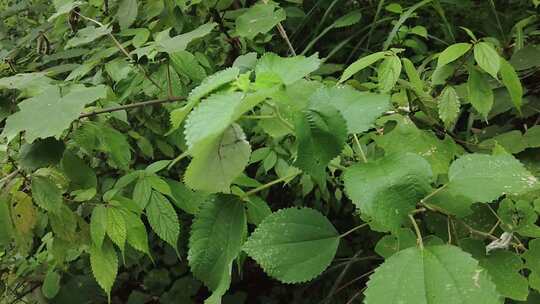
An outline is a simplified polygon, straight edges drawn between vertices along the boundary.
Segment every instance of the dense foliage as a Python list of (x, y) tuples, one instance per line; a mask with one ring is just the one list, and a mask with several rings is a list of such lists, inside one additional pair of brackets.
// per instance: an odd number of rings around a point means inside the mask
[(172, 303), (276, 304), (280, 303), (455, 304), (540, 303), (540, 126), (540, 0), (425, 0), (421, 1), (313, 0), (81, 0), (0, 0), (0, 240), (0, 303)]

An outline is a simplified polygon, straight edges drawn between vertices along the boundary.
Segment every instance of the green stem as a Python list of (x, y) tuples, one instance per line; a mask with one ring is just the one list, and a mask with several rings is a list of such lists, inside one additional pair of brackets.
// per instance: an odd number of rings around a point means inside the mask
[(362, 148), (358, 138), (356, 134), (353, 134), (353, 136), (354, 142), (360, 155), (360, 156), (364, 163), (367, 163), (368, 161), (366, 156)]
[(351, 229), (340, 235), (339, 238), (343, 238), (348, 235), (358, 230), (367, 226), (368, 224), (369, 223), (364, 223)]
[(441, 191), (446, 188), (447, 184), (446, 184), (432, 192), (426, 196), (422, 199), (420, 201), (421, 204), (424, 204), (431, 198)]
[(421, 250), (425, 249), (424, 248), (423, 241), (419, 227), (415, 220), (413, 215), (409, 213), (409, 217), (412, 223), (417, 236), (417, 242)]
[(244, 197), (248, 197), (266, 189), (274, 185), (291, 179), (295, 177), (301, 173), (302, 172), (296, 172), (294, 173), (289, 175), (275, 180), (267, 183), (247, 192), (242, 196)]

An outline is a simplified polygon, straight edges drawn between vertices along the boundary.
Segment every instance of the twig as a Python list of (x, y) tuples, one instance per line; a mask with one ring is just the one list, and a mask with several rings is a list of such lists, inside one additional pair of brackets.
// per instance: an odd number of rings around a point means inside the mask
[[(108, 35), (112, 40), (117, 47), (130, 61), (134, 62), (137, 67), (150, 82), (155, 86), (162, 92), (164, 90), (148, 75), (147, 71), (132, 58), (127, 51), (111, 32), (108, 32)], [(74, 13), (87, 20), (94, 23), (99, 26), (105, 28), (105, 25), (98, 21), (89, 17), (83, 15), (75, 11), (74, 12)]]
[(409, 214), (409, 217), (412, 223), (417, 236), (417, 242), (421, 250), (425, 249), (424, 248), (423, 243), (423, 241), (419, 227), (414, 218), (412, 214)]
[(364, 223), (351, 229), (340, 235), (339, 238), (342, 238), (356, 231), (357, 230), (358, 230), (367, 226), (368, 224), (369, 223)]
[(364, 152), (362, 148), (358, 138), (356, 134), (353, 134), (353, 137), (355, 145), (356, 145), (360, 155), (364, 163), (367, 163), (368, 161)]
[[(296, 56), (297, 54), (286, 32), (281, 22), (278, 22), (277, 27), (278, 30), (282, 38), (283, 38), (287, 45), (290, 51), (293, 56)], [(263, 0), (263, 1), (266, 5), (268, 2), (268, 0)]]
[(116, 107), (113, 107), (99, 110), (88, 113), (81, 114), (78, 119), (80, 119), (100, 114), (114, 112), (129, 109), (147, 106), (154, 105), (178, 101), (186, 99), (184, 97), (178, 97), (172, 96), (174, 97), (169, 97), (161, 99), (158, 99), (129, 104)]

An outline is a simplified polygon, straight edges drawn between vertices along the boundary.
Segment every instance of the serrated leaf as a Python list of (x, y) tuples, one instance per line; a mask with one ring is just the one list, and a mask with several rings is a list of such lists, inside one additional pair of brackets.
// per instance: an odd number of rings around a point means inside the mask
[[(86, 105), (106, 96), (106, 87), (100, 84), (99, 86), (86, 88), (81, 86), (77, 86), (72, 89), (66, 94), (61, 96), (59, 87), (51, 87), (38, 96), (27, 99), (18, 104), (20, 111), (8, 117), (2, 136), (7, 137), (9, 141), (20, 132), (25, 130), (25, 138), (31, 144), (36, 138), (60, 137), (64, 130), (68, 128), (73, 120), (77, 119), (84, 107)], [(53, 120), (43, 119), (43, 117), (56, 117)]]
[(133, 248), (150, 256), (150, 252), (148, 244), (148, 237), (146, 228), (144, 224), (139, 216), (131, 212), (127, 211), (122, 211), (125, 222), (127, 231), (127, 243)]
[(340, 154), (346, 141), (348, 132), (346, 121), (338, 110), (330, 104), (329, 100), (312, 100), (308, 108), (299, 114), (296, 119), (295, 130), (298, 143), (298, 155), (295, 164), (295, 166), (305, 171), (322, 183), (325, 175), (325, 169), (332, 159)]
[(266, 33), (268, 32), (281, 21), (285, 20), (285, 11), (279, 7), (276, 3), (261, 3), (253, 5), (249, 8), (241, 15), (236, 18), (236, 32), (239, 36), (248, 38), (249, 39), (254, 39), (257, 34), (262, 33)]
[(446, 128), (450, 128), (456, 121), (458, 117), (460, 109), (460, 103), (459, 98), (455, 90), (452, 86), (447, 86), (442, 92), (438, 104), (439, 116), (445, 125)]
[(196, 83), (200, 83), (207, 76), (205, 70), (199, 63), (194, 55), (187, 51), (178, 51), (180, 52), (173, 53), (169, 55), (170, 61), (171, 59), (172, 66), (176, 72), (187, 77), (191, 79)]
[(489, 113), (493, 106), (494, 98), (493, 92), (485, 76), (480, 72), (473, 68), (469, 72), (469, 76), (467, 84), (468, 94), (469, 100), (474, 108), (485, 118), (487, 117)]
[(259, 60), (255, 68), (257, 79), (262, 78), (275, 78), (285, 85), (290, 85), (297, 81), (298, 81), (307, 76), (319, 68), (321, 61), (315, 54), (309, 57), (302, 56), (288, 57), (281, 57), (273, 53), (265, 53)]
[(433, 132), (419, 129), (409, 118), (395, 115), (383, 118), (386, 120), (396, 121), (397, 125), (393, 129), (382, 136), (376, 136), (374, 139), (378, 146), (384, 149), (386, 153), (413, 153), (423, 157), (430, 163), (434, 176), (447, 173), (451, 161), (458, 155), (462, 153), (462, 149), (447, 135), (442, 141)]
[(102, 247), (90, 246), (89, 252), (90, 256), (90, 261), (92, 272), (94, 277), (102, 289), (104, 290), (108, 297), (110, 303), (110, 296), (111, 290), (117, 275), (118, 269), (118, 257), (114, 248), (112, 244), (108, 241), (103, 243)]
[(180, 224), (175, 210), (166, 197), (156, 191), (152, 191), (149, 203), (146, 209), (146, 214), (150, 225), (154, 231), (159, 237), (170, 245), (176, 250), (178, 238), (180, 230)]
[(317, 103), (329, 103), (338, 109), (347, 123), (348, 133), (362, 133), (373, 127), (375, 120), (381, 116), (386, 111), (390, 108), (390, 96), (385, 94), (378, 94), (362, 92), (356, 90), (349, 86), (336, 86), (338, 87), (322, 88), (310, 97), (311, 101)]
[(379, 89), (382, 93), (386, 93), (391, 91), (397, 82), (401, 73), (402, 67), (401, 61), (398, 56), (394, 55), (386, 57), (377, 69), (378, 73), (378, 79)]
[(125, 245), (127, 237), (127, 229), (125, 220), (122, 212), (119, 208), (111, 207), (110, 208), (106, 208), (107, 212), (107, 221), (106, 232), (109, 237), (113, 242), (113, 243), (117, 245), (123, 254), (125, 249)]
[(375, 252), (384, 258), (388, 258), (394, 254), (404, 249), (416, 246), (417, 240), (415, 234), (408, 228), (400, 228), (392, 234), (383, 236), (377, 243), (375, 247)]
[(64, 205), (60, 205), (58, 209), (53, 212), (48, 212), (50, 226), (56, 237), (68, 241), (72, 241), (76, 240), (77, 236), (76, 232), (78, 219), (76, 215), (68, 206)]
[(350, 78), (357, 73), (387, 56), (387, 52), (377, 52), (359, 59), (347, 67), (340, 78), (339, 83), (342, 83)]
[(501, 62), (500, 71), (501, 79), (503, 83), (506, 87), (509, 93), (513, 103), (515, 107), (519, 110), (521, 109), (523, 96), (523, 88), (518, 75), (512, 65), (507, 61), (501, 58)]
[(17, 232), (23, 235), (29, 235), (37, 223), (37, 212), (32, 202), (31, 197), (22, 192), (16, 192), (13, 196), (11, 202), (11, 215), (14, 226)]
[(54, 298), (60, 289), (60, 283), (61, 277), (57, 272), (53, 270), (54, 271), (48, 271), (43, 282), (43, 284), (41, 288), (43, 294), (47, 299), (51, 299)]
[(513, 195), (517, 195), (533, 189), (538, 183), (537, 178), (527, 171), (523, 165), (511, 155), (507, 154), (492, 155), (480, 154), (475, 153), (462, 156), (451, 164), (448, 175), (449, 181), (447, 188), (449, 192), (468, 198), (476, 202), (481, 202), (488, 203), (498, 198), (504, 194)]
[(266, 201), (257, 196), (251, 196), (247, 198), (246, 205), (247, 218), (248, 222), (255, 225), (259, 225), (264, 219), (272, 213), (272, 212)]
[(529, 293), (527, 279), (520, 274), (520, 272), (523, 268), (523, 262), (520, 257), (514, 253), (507, 251), (497, 250), (489, 255), (479, 259), (480, 266), (487, 270), (488, 273), (492, 280), (495, 284), (498, 292), (504, 297), (520, 301), (525, 301)]
[(66, 150), (61, 161), (61, 166), (63, 171), (65, 175), (69, 178), (70, 182), (75, 189), (88, 189), (97, 187), (97, 178), (95, 172), (80, 158), (72, 152), (70, 150)]
[(6, 246), (10, 244), (13, 236), (13, 224), (10, 216), (9, 203), (8, 196), (2, 194), (0, 197), (0, 248), (4, 248)]
[(141, 210), (145, 209), (148, 204), (149, 201), (152, 193), (152, 187), (150, 183), (147, 178), (144, 175), (143, 177), (139, 177), (134, 187), (133, 194), (133, 200), (141, 209)]
[(442, 52), (439, 55), (437, 63), (437, 68), (439, 68), (452, 62), (453, 62), (461, 57), (466, 53), (473, 47), (470, 43), (457, 43), (448, 47)]
[(31, 181), (32, 197), (35, 203), (42, 208), (48, 211), (53, 212), (58, 209), (59, 209), (63, 202), (62, 193), (54, 181), (47, 177), (37, 175), (33, 175)]
[(189, 241), (188, 259), (191, 270), (195, 277), (203, 281), (205, 285), (214, 291), (221, 289), (228, 289), (230, 282), (232, 263), (236, 258), (240, 252), (241, 247), (247, 233), (246, 218), (243, 203), (237, 197), (230, 195), (219, 195), (214, 198), (205, 202), (201, 207), (194, 220)]
[(297, 283), (309, 281), (322, 273), (332, 261), (336, 253), (339, 242), (339, 234), (331, 223), (320, 213), (314, 209), (304, 208), (300, 209), (294, 208), (289, 208), (277, 211), (266, 217), (252, 234), (244, 245), (243, 250), (260, 265), (267, 274), (285, 283)]
[(408, 221), (408, 214), (415, 209), (417, 203), (431, 191), (432, 172), (428, 161), (417, 155), (408, 153), (389, 155), (374, 161), (353, 165), (346, 170), (344, 180), (346, 192), (353, 202), (359, 209), (363, 219), (369, 222), (372, 229), (382, 231), (395, 231)]
[(238, 125), (234, 124), (219, 137), (199, 150), (189, 165), (185, 173), (184, 178), (186, 185), (196, 190), (200, 190), (210, 192), (230, 192), (230, 184), (241, 174), (248, 163), (251, 152), (251, 148), (245, 137), (243, 130)]
[(228, 83), (234, 81), (238, 77), (239, 69), (235, 67), (233, 67), (218, 72), (204, 79), (200, 85), (191, 91), (188, 100), (188, 102), (184, 107), (173, 110), (170, 114), (171, 126), (171, 131), (178, 129), (187, 116), (195, 106), (199, 103), (202, 98)]
[(423, 249), (415, 248), (406, 249), (395, 254), (385, 261), (370, 278), (364, 300), (366, 304), (394, 304), (401, 303), (405, 304), (422, 303), (501, 304), (502, 300), (497, 292), (486, 271), (479, 267), (477, 261), (457, 247), (446, 245), (428, 246)]
[(474, 56), (475, 60), (480, 67), (494, 78), (497, 78), (497, 74), (500, 68), (501, 58), (498, 53), (493, 47), (492, 45), (486, 42), (479, 42), (474, 45)]
[(201, 205), (208, 198), (207, 194), (200, 192), (193, 191), (180, 182), (168, 179), (166, 181), (170, 187), (172, 195), (171, 197), (173, 202), (175, 206), (181, 209), (190, 214), (195, 215), (198, 211), (200, 203)]
[(117, 18), (120, 26), (122, 30), (129, 28), (133, 24), (137, 17), (138, 11), (138, 4), (137, 0), (121, 0), (118, 6)]
[(66, 49), (90, 43), (107, 34), (111, 33), (111, 29), (107, 27), (97, 27), (90, 25), (78, 31), (75, 36), (66, 42), (64, 49)]
[(19, 164), (22, 169), (32, 171), (39, 168), (59, 164), (65, 149), (65, 144), (61, 141), (60, 141), (50, 137), (45, 139), (39, 139), (30, 144), (23, 144), (19, 151)]
[(101, 205), (97, 205), (92, 211), (91, 219), (90, 224), (90, 235), (92, 240), (95, 247), (101, 248), (106, 234), (108, 222), (107, 215), (107, 209)]

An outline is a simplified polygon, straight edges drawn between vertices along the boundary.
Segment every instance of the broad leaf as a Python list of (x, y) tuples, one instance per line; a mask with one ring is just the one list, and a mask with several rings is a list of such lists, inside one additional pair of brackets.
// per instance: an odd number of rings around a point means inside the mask
[(90, 235), (94, 245), (97, 248), (101, 248), (106, 234), (108, 223), (107, 214), (107, 210), (103, 205), (98, 205), (93, 209), (91, 217), (90, 226)]
[(447, 86), (442, 92), (439, 100), (438, 109), (440, 118), (443, 122), (446, 128), (450, 128), (456, 121), (458, 117), (460, 109), (460, 103), (459, 98), (455, 90), (452, 86)]
[(448, 175), (449, 181), (447, 187), (450, 192), (470, 199), (476, 202), (483, 202), (488, 203), (498, 198), (504, 194), (513, 195), (517, 195), (531, 190), (538, 185), (537, 178), (527, 171), (521, 163), (511, 155), (507, 154), (490, 155), (482, 154), (469, 154), (461, 157), (451, 164)]
[(346, 170), (344, 179), (346, 192), (353, 202), (359, 209), (363, 218), (368, 221), (373, 229), (383, 231), (395, 231), (408, 221), (408, 215), (416, 206), (419, 201), (429, 193), (431, 189), (432, 173), (429, 163), (419, 155), (409, 154), (397, 154), (386, 156), (375, 161), (353, 165)]
[(107, 212), (107, 219), (106, 232), (110, 239), (118, 246), (122, 253), (124, 252), (127, 235), (127, 229), (125, 220), (122, 211), (118, 208), (112, 207), (108, 207), (110, 208), (106, 208)]
[(148, 244), (148, 237), (146, 228), (144, 224), (138, 215), (128, 211), (122, 210), (123, 216), (125, 221), (127, 232), (127, 243), (133, 248), (150, 256), (150, 252)]
[(66, 49), (90, 43), (105, 35), (111, 33), (111, 29), (107, 27), (97, 27), (90, 25), (78, 31), (74, 37), (67, 41), (64, 48)]
[[(106, 96), (106, 87), (102, 85), (99, 86), (86, 88), (81, 86), (75, 86), (66, 94), (62, 96), (59, 87), (52, 87), (46, 90), (41, 94), (35, 97), (23, 101), (18, 104), (20, 111), (10, 116), (7, 120), (2, 135), (6, 137), (10, 140), (21, 131), (26, 131), (25, 136), (26, 140), (31, 143), (37, 138), (60, 137), (64, 130), (68, 128), (73, 120), (77, 119), (84, 108), (84, 106)], [(43, 117), (55, 117), (55, 120), (43, 119)]]
[(442, 52), (439, 55), (437, 63), (437, 68), (439, 68), (450, 63), (455, 61), (456, 60), (461, 57), (471, 49), (472, 45), (469, 43), (457, 43), (448, 47)]
[(133, 24), (137, 17), (138, 9), (138, 4), (137, 0), (123, 0), (119, 2), (117, 17), (121, 29), (127, 29)]
[(501, 62), (500, 71), (501, 79), (503, 83), (506, 87), (511, 97), (513, 103), (518, 110), (520, 110), (522, 105), (523, 93), (523, 88), (518, 75), (512, 65), (505, 60), (501, 58)]
[(243, 202), (236, 197), (231, 195), (219, 195), (212, 199), (206, 201), (201, 207), (194, 220), (189, 241), (189, 246), (188, 259), (191, 270), (195, 277), (204, 282), (204, 284), (212, 290), (219, 293), (218, 289), (228, 289), (230, 282), (232, 263), (240, 252), (242, 244), (247, 233), (246, 218)]
[(104, 242), (101, 247), (91, 246), (89, 250), (91, 267), (94, 277), (98, 283), (105, 292), (109, 298), (110, 303), (110, 295), (112, 287), (117, 275), (118, 269), (118, 257), (115, 250), (113, 246), (110, 242)]
[(315, 99), (310, 104), (307, 109), (300, 113), (296, 119), (295, 130), (298, 143), (298, 156), (294, 165), (313, 176), (320, 183), (324, 182), (325, 169), (332, 159), (339, 155), (344, 146), (348, 134), (346, 121), (341, 114), (335, 107), (331, 105), (329, 100), (321, 100)]
[(273, 53), (265, 53), (259, 60), (255, 68), (255, 72), (258, 80), (261, 78), (267, 79), (266, 78), (275, 79), (286, 85), (290, 85), (299, 80), (307, 76), (319, 68), (321, 61), (315, 54), (309, 57), (299, 56), (283, 58)]
[(469, 76), (467, 84), (468, 93), (468, 97), (470, 102), (475, 109), (485, 118), (487, 117), (490, 111), (493, 106), (494, 99), (493, 92), (484, 74), (473, 68), (469, 72)]
[(207, 35), (215, 28), (217, 24), (212, 22), (213, 23), (207, 23), (200, 26), (194, 30), (171, 38), (167, 37), (159, 41), (157, 45), (158, 50), (169, 53), (173, 53), (181, 51), (186, 49), (189, 43), (196, 39), (201, 38)]
[(357, 73), (387, 56), (389, 54), (386, 52), (378, 52), (373, 54), (363, 57), (359, 59), (347, 67), (340, 78), (339, 83), (343, 83)]
[(321, 214), (317, 210), (306, 208), (290, 208), (277, 211), (266, 217), (252, 234), (244, 245), (243, 250), (260, 265), (267, 274), (285, 283), (297, 283), (309, 281), (323, 272), (332, 261), (336, 253), (339, 242), (339, 237), (338, 233), (331, 223)]
[(379, 89), (382, 93), (386, 93), (392, 90), (398, 80), (401, 73), (402, 67), (401, 61), (398, 56), (394, 55), (386, 57), (377, 69), (378, 73), (378, 79)]
[(385, 94), (378, 94), (362, 92), (356, 90), (349, 86), (336, 86), (338, 87), (324, 88), (319, 90), (311, 96), (310, 100), (315, 103), (328, 103), (336, 107), (346, 120), (349, 133), (362, 133), (373, 127), (375, 120), (381, 116), (386, 111), (390, 108), (390, 96)]
[(365, 295), (365, 304), (376, 304), (401, 303), (405, 304), (422, 303), (473, 304), (500, 304), (502, 301), (493, 283), (490, 279), (486, 271), (479, 267), (477, 261), (457, 247), (446, 245), (430, 246), (423, 249), (415, 248), (406, 249), (395, 254), (385, 261), (370, 278)]
[(146, 209), (146, 214), (150, 225), (154, 231), (159, 237), (170, 245), (176, 250), (178, 238), (180, 230), (180, 224), (175, 210), (166, 197), (156, 191), (152, 191), (149, 203)]
[(482, 69), (496, 79), (500, 68), (501, 58), (497, 52), (492, 45), (486, 42), (480, 42), (474, 45), (474, 58), (477, 63)]
[(48, 271), (43, 282), (43, 284), (41, 289), (43, 294), (47, 299), (51, 299), (54, 298), (60, 289), (60, 284), (61, 276), (55, 271)]
[(51, 212), (55, 212), (63, 203), (62, 192), (55, 183), (55, 182), (48, 177), (33, 175), (31, 182), (32, 198), (37, 205), (46, 210)]
[(241, 174), (248, 163), (251, 152), (251, 148), (245, 137), (243, 130), (238, 125), (234, 124), (212, 142), (207, 144), (197, 152), (188, 167), (185, 173), (184, 180), (186, 184), (193, 189), (211, 192), (230, 192), (229, 188), (234, 179)]
[(251, 39), (255, 38), (256, 35), (260, 33), (266, 33), (269, 31), (281, 21), (285, 20), (285, 11), (279, 7), (276, 3), (260, 3), (252, 6), (246, 10), (243, 14), (236, 18), (236, 32), (239, 36)]

